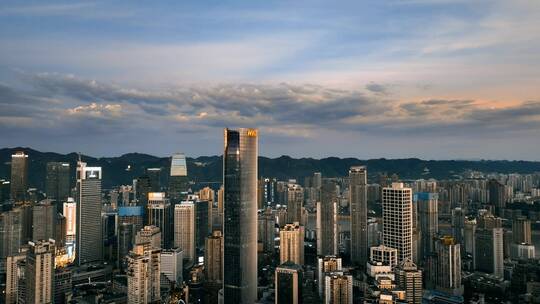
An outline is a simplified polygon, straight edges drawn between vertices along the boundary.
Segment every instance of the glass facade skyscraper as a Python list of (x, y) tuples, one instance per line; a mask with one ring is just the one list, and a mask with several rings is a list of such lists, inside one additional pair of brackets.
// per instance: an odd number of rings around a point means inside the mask
[(224, 303), (254, 303), (257, 299), (257, 174), (258, 138), (256, 129), (241, 128), (236, 130), (224, 129), (224, 155), (223, 160), (224, 188)]

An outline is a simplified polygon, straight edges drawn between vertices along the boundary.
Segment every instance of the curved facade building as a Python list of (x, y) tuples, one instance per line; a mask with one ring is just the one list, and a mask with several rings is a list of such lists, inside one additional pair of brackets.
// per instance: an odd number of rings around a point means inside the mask
[(257, 130), (241, 128), (236, 130), (225, 129), (224, 134), (223, 178), (224, 186), (224, 214), (223, 218), (224, 232), (224, 303), (255, 303), (257, 299), (257, 173), (258, 141)]

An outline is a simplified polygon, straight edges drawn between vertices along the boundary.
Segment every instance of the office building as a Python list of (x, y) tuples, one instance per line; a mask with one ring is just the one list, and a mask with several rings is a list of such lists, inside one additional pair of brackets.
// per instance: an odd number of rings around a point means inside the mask
[(335, 182), (326, 179), (321, 186), (321, 201), (317, 203), (317, 254), (321, 256), (330, 255), (337, 255), (337, 222), (337, 188)]
[(206, 238), (205, 251), (204, 265), (205, 277), (207, 281), (215, 283), (219, 283), (223, 281), (223, 261), (222, 256), (224, 244), (223, 243), (223, 236), (221, 231), (217, 230), (212, 233), (212, 235)]
[(135, 238), (137, 231), (134, 224), (128, 223), (119, 223), (118, 228), (117, 246), (117, 250), (118, 256), (117, 255), (118, 266), (123, 270), (125, 270), (127, 266), (126, 257), (133, 248), (135, 243)]
[(53, 239), (48, 241), (29, 242), (29, 247), (26, 264), (25, 275), (26, 284), (25, 289), (26, 298), (25, 303), (53, 303), (54, 272), (55, 250), (55, 243)]
[(368, 260), (368, 219), (367, 215), (368, 211), (367, 202), (367, 170), (365, 166), (357, 166), (349, 168), (349, 202), (351, 217), (351, 261), (355, 264), (363, 268)]
[(161, 244), (162, 244), (161, 248), (171, 248), (172, 244), (173, 236), (173, 216), (172, 209), (171, 205), (169, 201), (165, 196), (165, 192), (151, 192), (148, 194), (147, 213), (147, 221), (148, 225), (152, 225), (158, 227), (161, 232)]
[(407, 260), (402, 263), (396, 268), (395, 273), (396, 284), (398, 288), (405, 291), (406, 299), (407, 304), (421, 304), (422, 302), (423, 291), (422, 284), (422, 271), (418, 269), (416, 265), (410, 260)]
[(61, 267), (57, 267), (54, 272), (54, 302), (52, 303), (59, 304), (67, 304), (71, 298), (72, 294), (72, 270), (68, 268)]
[(374, 247), (370, 247), (370, 262), (380, 262), (384, 265), (387, 265), (393, 268), (398, 265), (398, 253), (397, 249), (396, 249), (382, 245)]
[(154, 248), (145, 248), (145, 246), (140, 245), (136, 245), (132, 251), (128, 254), (127, 259), (128, 268), (127, 273), (127, 297), (128, 303), (140, 304), (151, 303), (160, 303), (161, 299), (160, 290), (160, 266), (161, 250)]
[(325, 275), (325, 291), (324, 304), (353, 304), (353, 280), (351, 275), (344, 274), (343, 272), (333, 272)]
[(289, 183), (287, 189), (287, 209), (288, 223), (292, 223), (297, 222), (302, 224), (302, 212), (304, 197), (304, 190), (299, 184)]
[(171, 158), (171, 163), (169, 179), (169, 197), (173, 203), (177, 203), (183, 200), (188, 190), (189, 186), (187, 172), (186, 156), (182, 153), (175, 153)]
[(275, 304), (298, 304), (302, 303), (303, 291), (302, 293), (303, 275), (302, 267), (289, 261), (282, 264), (275, 269), (275, 291), (276, 289), (275, 300)]
[(161, 175), (162, 171), (161, 168), (147, 168), (146, 171), (146, 176), (147, 174), (149, 180), (150, 192), (161, 192), (162, 190)]
[(93, 262), (100, 262), (102, 259), (102, 251), (103, 243), (101, 220), (101, 211), (102, 205), (101, 186), (102, 172), (101, 167), (88, 167), (86, 163), (79, 161), (77, 165), (77, 204), (76, 208), (77, 214), (76, 226), (77, 230), (77, 239), (75, 248), (77, 252), (76, 256), (77, 264), (80, 265)]
[(124, 224), (133, 224), (135, 228), (135, 231), (138, 231), (144, 227), (144, 220), (145, 210), (143, 206), (137, 205), (131, 206), (120, 206), (118, 209), (118, 221), (119, 225)]
[(34, 206), (32, 212), (33, 216), (32, 225), (33, 226), (32, 233), (32, 239), (35, 241), (42, 240), (55, 239), (56, 225), (56, 206), (52, 204), (51, 200), (44, 200)]
[(174, 247), (178, 248), (183, 251), (184, 258), (188, 264), (192, 264), (196, 259), (195, 252), (195, 207), (193, 202), (183, 202), (174, 206)]
[(241, 128), (236, 130), (224, 129), (224, 163), (223, 167), (224, 177), (224, 275), (224, 303), (254, 303), (257, 299), (257, 175), (258, 149), (257, 130)]
[(207, 201), (197, 200), (194, 202), (195, 214), (195, 241), (196, 247), (201, 249), (204, 248), (205, 242), (206, 237), (211, 233), (211, 225), (210, 221), (212, 217), (212, 211), (211, 202)]
[(280, 263), (282, 264), (288, 261), (292, 262), (299, 265), (304, 265), (304, 227), (297, 222), (285, 225), (280, 231)]
[(178, 248), (171, 249), (166, 249), (161, 251), (161, 273), (166, 276), (169, 282), (174, 282), (178, 286), (182, 285), (183, 279), (183, 251)]
[(21, 151), (19, 151), (12, 155), (11, 160), (11, 178), (10, 182), (11, 188), (11, 199), (17, 202), (26, 200), (28, 185), (28, 155)]
[(383, 188), (382, 197), (383, 223), (383, 245), (397, 249), (398, 255), (398, 264), (409, 258), (412, 260), (413, 256), (412, 225), (412, 189), (404, 187), (403, 183), (392, 183), (392, 186)]
[(340, 271), (342, 271), (342, 258), (335, 256), (326, 256), (324, 257), (318, 257), (317, 274), (318, 285), (318, 289), (320, 297), (324, 299), (325, 276), (329, 273)]
[(434, 244), (433, 240), (438, 234), (438, 194), (436, 193), (421, 192), (414, 195), (416, 203), (418, 228), (420, 232), (419, 249), (418, 256), (421, 261), (425, 260), (430, 253), (434, 251)]
[[(71, 186), (70, 177), (70, 164), (62, 162), (48, 162), (46, 166), (46, 178), (45, 189), (47, 198), (57, 203), (58, 209), (62, 207), (61, 203), (65, 202), (70, 195)], [(56, 210), (60, 212), (62, 210)]]

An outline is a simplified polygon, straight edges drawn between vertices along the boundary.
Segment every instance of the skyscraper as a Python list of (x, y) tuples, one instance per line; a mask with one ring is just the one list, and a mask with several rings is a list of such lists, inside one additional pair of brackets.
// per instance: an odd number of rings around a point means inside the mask
[(406, 292), (406, 299), (407, 303), (412, 304), (421, 304), (422, 302), (423, 291), (422, 286), (422, 271), (418, 269), (416, 265), (409, 259), (399, 265), (399, 266), (395, 271), (396, 283), (398, 287)]
[(325, 180), (321, 187), (321, 201), (317, 203), (317, 254), (322, 256), (327, 255), (337, 255), (337, 225), (336, 221), (337, 213), (337, 192), (336, 185), (333, 181)]
[(54, 272), (55, 240), (45, 241), (29, 242), (30, 245), (27, 257), (25, 274), (26, 288), (25, 286), (26, 299), (25, 303), (53, 303)]
[(45, 200), (37, 204), (33, 208), (33, 216), (32, 227), (33, 225), (32, 239), (35, 241), (42, 240), (55, 239), (56, 214), (56, 206), (53, 205), (50, 200)]
[(87, 167), (86, 163), (79, 161), (77, 167), (77, 205), (76, 209), (77, 213), (77, 228), (76, 257), (78, 265), (94, 262), (98, 262), (102, 260), (102, 249), (103, 245), (101, 219), (101, 210), (102, 206), (101, 195), (101, 182), (102, 174), (101, 167)]
[(302, 187), (298, 184), (290, 183), (287, 188), (287, 207), (288, 223), (292, 223), (297, 222), (303, 224), (301, 216), (304, 198), (304, 191)]
[(161, 172), (162, 172), (161, 168), (147, 168), (146, 171), (146, 175), (148, 176), (149, 180), (150, 192), (161, 192), (162, 190), (161, 177)]
[(75, 242), (77, 230), (77, 205), (71, 197), (68, 201), (63, 204), (63, 214), (66, 219), (66, 242), (72, 243)]
[(224, 303), (254, 303), (257, 299), (257, 175), (258, 149), (257, 130), (241, 128), (237, 130), (225, 129), (224, 134), (224, 164), (223, 168), (224, 174), (224, 287)]
[(26, 192), (28, 188), (28, 155), (21, 151), (19, 151), (12, 155), (11, 160), (11, 198), (15, 201), (22, 201), (26, 200)]
[(160, 298), (160, 251), (162, 250), (155, 248), (145, 248), (145, 246), (137, 245), (129, 254), (127, 258), (128, 267), (127, 276), (127, 293), (128, 303), (142, 304), (151, 303), (159, 303), (161, 299)]
[(418, 213), (417, 217), (420, 234), (419, 246), (420, 250), (418, 254), (420, 260), (425, 260), (430, 253), (434, 251), (434, 244), (433, 239), (438, 235), (438, 194), (436, 193), (421, 192), (415, 194), (414, 197), (416, 201)]
[(461, 259), (460, 244), (452, 237), (446, 236), (437, 240), (435, 244), (435, 254), (434, 258), (436, 262), (432, 266), (436, 269), (430, 270), (435, 282), (435, 288), (441, 291), (452, 295), (459, 296), (463, 295), (463, 286), (461, 280)]
[(282, 264), (276, 268), (275, 273), (275, 290), (276, 288), (275, 303), (278, 304), (298, 304), (302, 303), (302, 298), (303, 294), (302, 289), (303, 276), (302, 267), (289, 261)]
[(293, 223), (285, 225), (280, 231), (280, 263), (284, 263), (290, 261), (296, 264), (300, 265), (304, 265), (304, 227), (300, 226), (298, 222)]
[(392, 183), (392, 186), (383, 188), (382, 197), (383, 221), (383, 245), (397, 249), (398, 253), (398, 263), (404, 262), (408, 258), (412, 259), (412, 189), (404, 187), (402, 183)]
[(452, 210), (452, 234), (455, 239), (456, 242), (462, 244), (463, 242), (463, 233), (465, 218), (465, 212), (461, 207), (457, 207), (453, 209)]
[(71, 187), (70, 184), (70, 164), (61, 162), (48, 162), (46, 168), (46, 182), (45, 187), (47, 198), (57, 203), (57, 209), (62, 207), (61, 203), (66, 201), (70, 194)]
[(144, 228), (137, 232), (135, 239), (135, 245), (143, 245), (146, 249), (153, 248), (162, 248), (162, 241), (161, 232), (159, 228), (155, 226), (145, 226)]
[(212, 235), (206, 238), (205, 251), (205, 256), (204, 260), (205, 266), (204, 268), (206, 280), (210, 282), (219, 283), (223, 281), (223, 265), (222, 261), (223, 245), (224, 247), (222, 234), (219, 230), (215, 230)]
[(174, 212), (174, 246), (184, 251), (184, 258), (189, 265), (194, 262), (196, 258), (195, 253), (195, 205), (191, 202), (183, 202), (180, 204), (175, 205)]
[(349, 169), (349, 200), (351, 216), (351, 261), (363, 268), (368, 260), (368, 221), (367, 214), (368, 210), (367, 205), (367, 170), (365, 166), (356, 166)]
[(24, 217), (23, 210), (20, 208), (15, 208), (12, 210), (0, 213), (0, 273), (5, 273), (6, 268), (5, 263), (7, 257), (15, 255), (18, 253), (23, 241), (23, 233)]
[(152, 192), (148, 194), (147, 215), (148, 221), (147, 219), (148, 225), (152, 225), (160, 228), (161, 234), (161, 244), (162, 244), (161, 248), (170, 248), (172, 243), (173, 235), (173, 218), (172, 209), (171, 205), (169, 201), (165, 196), (165, 192)]
[(171, 158), (171, 163), (169, 181), (169, 197), (173, 203), (180, 202), (184, 197), (183, 193), (187, 192), (188, 188), (187, 166), (186, 161), (186, 156), (182, 153), (175, 153)]
[(208, 224), (211, 220), (212, 214), (211, 202), (202, 200), (198, 200), (193, 203), (195, 208), (194, 212), (195, 216), (195, 244), (197, 248), (204, 248), (205, 242), (206, 237), (210, 234), (211, 230), (211, 225)]
[(325, 297), (324, 304), (353, 304), (353, 289), (352, 282), (353, 280), (351, 275), (344, 274), (343, 272), (333, 272), (325, 275)]

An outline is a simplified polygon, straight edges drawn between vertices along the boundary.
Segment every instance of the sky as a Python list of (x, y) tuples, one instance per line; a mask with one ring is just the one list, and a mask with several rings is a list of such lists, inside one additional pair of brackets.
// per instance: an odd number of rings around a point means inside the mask
[(188, 156), (219, 155), (223, 149), (223, 128), (254, 127), (259, 129), (259, 154), (264, 156), (325, 157), (455, 159), (506, 159), (540, 160), (540, 1), (405, 0), (369, 1), (125, 1), (5, 1), (0, 2), (0, 147), (24, 146), (44, 151), (65, 152), (77, 151), (94, 156), (117, 156), (131, 151), (161, 156), (184, 151)]

